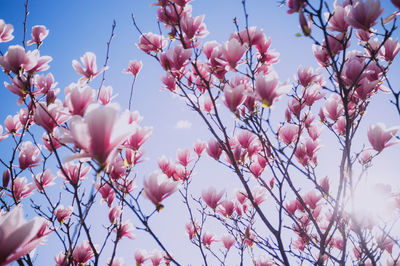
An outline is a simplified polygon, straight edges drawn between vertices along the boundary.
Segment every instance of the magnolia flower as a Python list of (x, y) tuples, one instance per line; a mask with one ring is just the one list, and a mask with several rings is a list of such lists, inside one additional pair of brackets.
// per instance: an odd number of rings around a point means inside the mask
[(75, 157), (93, 157), (100, 165), (105, 166), (108, 161), (111, 154), (133, 133), (134, 125), (128, 123), (128, 117), (124, 116), (118, 117), (119, 106), (116, 104), (109, 104), (103, 107), (93, 103), (87, 110), (84, 117), (78, 116), (76, 115), (71, 118), (69, 126), (70, 126), (70, 137), (66, 137), (66, 141), (73, 142), (84, 151)]
[(255, 84), (255, 88), (257, 99), (261, 102), (263, 107), (269, 107), (276, 101), (278, 97), (288, 92), (289, 87), (280, 85), (278, 81), (278, 77), (275, 72), (271, 72), (265, 75), (260, 73), (256, 78)]
[(168, 180), (167, 176), (163, 174), (156, 172), (152, 172), (148, 178), (144, 180), (144, 192), (146, 197), (156, 205), (157, 210), (162, 210), (163, 206), (161, 203), (165, 198), (173, 194), (178, 188), (178, 183), (173, 181)]
[(62, 205), (61, 205), (55, 210), (54, 215), (55, 215), (57, 220), (59, 223), (63, 223), (70, 218), (73, 212), (73, 207), (71, 206), (65, 207)]
[(384, 148), (388, 147), (397, 143), (399, 141), (395, 141), (388, 143), (395, 135), (400, 128), (400, 127), (393, 127), (386, 129), (385, 125), (381, 123), (376, 123), (378, 124), (372, 125), (369, 126), (367, 136), (368, 134), (368, 139), (373, 149), (377, 151), (377, 152), (381, 152)]
[(27, 142), (22, 143), (19, 154), (19, 167), (23, 170), (27, 168), (38, 166), (39, 162), (43, 161), (42, 160), (40, 156), (40, 149), (31, 142), (29, 141), (25, 141)]
[(81, 245), (75, 247), (72, 253), (72, 256), (75, 264), (77, 265), (84, 264), (90, 259), (94, 256), (94, 251), (91, 246), (87, 240), (86, 240), (82, 242)]
[(72, 65), (75, 70), (78, 74), (83, 75), (83, 77), (79, 79), (79, 83), (84, 83), (85, 81), (89, 81), (91, 80), (107, 69), (108, 67), (106, 66), (97, 71), (96, 56), (94, 53), (90, 52), (86, 52), (80, 59), (83, 64), (85, 68), (84, 70), (82, 66), (78, 61), (74, 60), (72, 61)]
[(143, 65), (142, 61), (132, 60), (130, 60), (129, 63), (128, 68), (123, 70), (122, 72), (127, 74), (131, 74), (135, 76), (136, 77), (140, 71)]
[(48, 36), (49, 32), (49, 31), (45, 26), (41, 25), (37, 25), (37, 26), (32, 27), (32, 31), (31, 36), (32, 34), (32, 40), (27, 41), (27, 45), (31, 45), (35, 43), (39, 46), (40, 46), (43, 40)]
[(12, 34), (12, 33), (14, 30), (13, 26), (10, 24), (5, 24), (4, 20), (0, 19), (0, 43), (2, 42), (6, 42), (11, 41), (14, 37)]
[(41, 218), (37, 217), (27, 222), (23, 217), (22, 208), (18, 207), (14, 207), (10, 212), (4, 214), (0, 214), (0, 265), (7, 265), (12, 262), (29, 253), (36, 248), (36, 246), (43, 241), (42, 234), (39, 233), (43, 225), (46, 225), (45, 221)]
[(220, 201), (224, 193), (224, 191), (217, 192), (215, 188), (213, 187), (211, 187), (206, 190), (203, 190), (202, 193), (202, 198), (207, 205), (214, 210), (215, 210), (220, 203)]
[(366, 30), (375, 25), (377, 18), (381, 15), (383, 11), (380, 7), (380, 1), (370, 0), (362, 1), (364, 0), (357, 0), (353, 5), (348, 15), (344, 19), (349, 25), (354, 27), (354, 28)]

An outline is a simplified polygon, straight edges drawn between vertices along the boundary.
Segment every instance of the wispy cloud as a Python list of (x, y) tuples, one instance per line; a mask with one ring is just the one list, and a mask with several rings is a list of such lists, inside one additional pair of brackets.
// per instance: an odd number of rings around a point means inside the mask
[(192, 125), (192, 123), (187, 120), (181, 120), (177, 122), (175, 126), (175, 128), (180, 129), (190, 129)]

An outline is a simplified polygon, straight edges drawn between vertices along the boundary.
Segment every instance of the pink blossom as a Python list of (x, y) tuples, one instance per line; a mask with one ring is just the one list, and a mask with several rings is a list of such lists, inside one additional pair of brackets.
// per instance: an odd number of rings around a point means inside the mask
[[(59, 132), (58, 128), (55, 128), (50, 136), (46, 131), (42, 136), (42, 141), (44, 145), (48, 151), (52, 152), (56, 149), (60, 148), (62, 145), (59, 141)], [(50, 141), (51, 138), (51, 143)]]
[(16, 115), (14, 116), (8, 115), (5, 120), (4, 124), (8, 134), (15, 134), (19, 135), (18, 131), (20, 131), (23, 127), (23, 126), (20, 121), (18, 116)]
[(382, 13), (384, 9), (381, 9), (380, 2), (379, 0), (375, 1), (376, 0), (366, 0), (364, 3), (364, 0), (357, 0), (353, 5), (350, 11), (348, 16), (344, 18), (347, 23), (357, 29), (367, 30), (371, 27), (375, 25), (378, 18)]
[(58, 253), (54, 258), (55, 262), (56, 262), (56, 266), (68, 266), (68, 259), (64, 253), (62, 252)]
[(171, 48), (166, 51), (160, 55), (160, 63), (165, 70), (178, 71), (180, 71), (183, 67), (187, 65), (187, 61), (190, 57), (192, 53), (192, 49), (185, 49), (180, 45), (178, 45), (173, 48)]
[(384, 148), (388, 147), (397, 143), (399, 141), (393, 141), (389, 143), (388, 143), (395, 135), (399, 129), (399, 127), (393, 127), (386, 129), (385, 125), (381, 123), (378, 123), (374, 125), (370, 125), (368, 129), (368, 139), (373, 149), (377, 151), (377, 152), (381, 152)]
[(307, 129), (307, 131), (312, 140), (317, 140), (320, 136), (323, 130), (323, 128), (322, 127), (315, 124), (311, 124)]
[(145, 196), (156, 205), (157, 210), (162, 210), (163, 206), (161, 203), (164, 199), (173, 194), (178, 188), (178, 183), (173, 181), (168, 180), (167, 176), (163, 174), (157, 172), (153, 172), (147, 179), (145, 179), (143, 183)]
[(141, 266), (145, 261), (149, 259), (149, 255), (148, 257), (146, 250), (142, 249), (138, 249), (140, 250), (135, 250), (134, 255), (135, 260), (136, 264), (136, 265)]
[(151, 127), (146, 127), (134, 126), (131, 135), (126, 141), (124, 144), (125, 147), (133, 149), (133, 150), (137, 150), (151, 137), (153, 128)]
[(320, 66), (325, 67), (329, 65), (330, 58), (329, 53), (325, 47), (319, 45), (315, 45), (315, 43), (312, 47), (313, 53), (318, 62)]
[(164, 88), (165, 88), (172, 92), (175, 91), (176, 87), (175, 76), (168, 72), (163, 77), (162, 75), (161, 80), (165, 86)]
[(96, 105), (91, 106), (90, 110), (87, 110), (83, 118), (77, 115), (72, 117), (69, 124), (71, 138), (66, 140), (75, 142), (76, 145), (84, 151), (79, 157), (91, 157), (97, 160), (98, 163), (103, 166), (108, 162), (108, 159), (113, 152), (133, 133), (134, 125), (128, 123), (127, 116), (118, 117), (119, 106), (115, 104), (109, 104), (103, 107)]
[(214, 242), (218, 241), (213, 233), (209, 232), (204, 232), (202, 236), (202, 241), (203, 245), (208, 246), (209, 246)]
[(125, 262), (123, 258), (119, 257), (114, 257), (112, 263), (109, 262), (111, 262), (111, 258), (109, 259), (108, 260), (107, 265), (112, 266), (125, 266)]
[(5, 24), (4, 20), (0, 19), (0, 43), (2, 42), (6, 42), (11, 41), (14, 37), (12, 34), (12, 33), (14, 30), (14, 29), (13, 25), (9, 24)]
[(245, 29), (241, 31), (235, 33), (231, 35), (229, 39), (233, 39), (233, 38), (237, 40), (241, 43), (246, 43), (249, 45), (254, 45), (259, 48), (267, 43), (268, 43), (267, 39), (264, 33), (263, 29), (257, 29), (257, 28), (253, 26)]
[(149, 33), (145, 33), (140, 37), (139, 42), (137, 45), (137, 47), (146, 53), (154, 52), (157, 53), (165, 48), (167, 44), (167, 40), (161, 35), (154, 34), (150, 32)]
[(316, 208), (319, 201), (322, 197), (320, 194), (315, 194), (317, 193), (313, 190), (309, 192), (304, 196), (303, 195), (303, 200), (311, 209), (315, 209)]
[(53, 182), (56, 177), (52, 174), (50, 169), (46, 169), (45, 171), (34, 176), (34, 178), (33, 178), (37, 188), (39, 191), (43, 191), (46, 187), (56, 184)]
[(71, 183), (73, 185), (77, 185), (79, 181), (81, 181), (85, 179), (90, 170), (90, 166), (86, 166), (83, 164), (76, 164), (72, 162), (68, 162), (64, 164), (63, 163), (62, 169), (64, 170), (59, 170), (58, 173), (59, 176), (64, 179)]
[(8, 185), (10, 180), (10, 172), (9, 170), (5, 170), (3, 171), (2, 180), (3, 184), (3, 188), (7, 188)]
[(289, 14), (291, 14), (297, 12), (305, 6), (304, 0), (286, 0), (286, 4), (289, 9), (287, 12)]
[(331, 96), (327, 99), (325, 103), (325, 107), (323, 112), (325, 116), (326, 116), (334, 121), (335, 121), (342, 115), (344, 111), (342, 101), (339, 95), (335, 94), (331, 94)]
[(147, 258), (151, 260), (153, 266), (157, 266), (161, 264), (162, 261), (164, 256), (163, 252), (158, 250), (154, 250)]
[(311, 28), (312, 24), (310, 15), (307, 16), (307, 20), (302, 9), (300, 9), (299, 12), (299, 20), (300, 28), (301, 28), (304, 35), (305, 36), (310, 36), (311, 32)]
[(258, 205), (259, 205), (268, 198), (268, 190), (265, 188), (260, 186), (256, 186), (252, 191), (252, 195), (254, 199), (254, 202)]
[(188, 14), (181, 19), (181, 26), (184, 33), (184, 37), (186, 42), (190, 45), (191, 40), (192, 41), (196, 42), (197, 37), (198, 38), (202, 38), (206, 37), (209, 33), (207, 30), (206, 25), (203, 21), (205, 16), (203, 15), (195, 17), (193, 17), (189, 14)]
[(318, 75), (313, 73), (313, 69), (311, 67), (301, 68), (303, 67), (298, 67), (297, 72), (299, 83), (300, 84), (304, 87), (307, 87), (312, 84), (311, 83), (317, 79)]
[(198, 224), (195, 222), (190, 221), (185, 224), (185, 230), (188, 235), (190, 240), (192, 240), (194, 236), (200, 232), (200, 228)]
[(40, 93), (46, 94), (49, 90), (54, 88), (57, 84), (58, 83), (54, 82), (54, 78), (52, 74), (50, 73), (49, 72), (46, 76), (43, 74), (34, 76), (34, 84), (38, 89)]
[(274, 71), (266, 75), (260, 73), (256, 78), (255, 84), (255, 88), (257, 99), (261, 102), (263, 107), (269, 107), (276, 101), (279, 96), (288, 92), (289, 87), (280, 85), (278, 81), (278, 76)]
[(76, 60), (72, 60), (72, 65), (75, 70), (78, 74), (84, 76), (79, 79), (79, 83), (84, 83), (85, 81), (89, 81), (93, 79), (101, 73), (107, 69), (107, 67), (106, 66), (97, 71), (96, 56), (94, 53), (90, 52), (86, 52), (80, 59), (83, 64), (83, 68), (82, 65)]
[(31, 51), (27, 52), (25, 50), (22, 46), (18, 45), (13, 45), (8, 47), (8, 51), (6, 52), (4, 56), (0, 56), (0, 64), (3, 68), (5, 72), (12, 72), (18, 74), (21, 69), (26, 71), (30, 70), (36, 66), (38, 62), (37, 54), (38, 50)]
[(328, 13), (328, 12), (324, 14), (325, 18), (328, 22), (329, 26), (328, 25), (327, 29), (332, 31), (343, 32), (347, 31), (348, 26), (349, 26), (345, 18), (349, 15), (350, 7), (351, 6), (344, 7), (338, 4), (335, 4), (335, 8), (332, 14)]
[(102, 197), (102, 200), (107, 202), (108, 207), (111, 207), (111, 205), (115, 197), (115, 192), (111, 186), (110, 186), (106, 183), (102, 185), (100, 185), (96, 183), (95, 186), (95, 187)]
[(400, 45), (398, 41), (391, 38), (390, 38), (388, 39), (387, 39), (383, 46), (379, 51), (379, 53), (383, 56), (386, 61), (391, 62), (392, 62), (400, 50)]
[(321, 87), (320, 85), (314, 84), (309, 87), (305, 88), (303, 93), (303, 97), (305, 100), (305, 105), (310, 106), (311, 106), (318, 100), (324, 97), (325, 94), (321, 93), (320, 89)]
[(45, 26), (41, 25), (37, 25), (33, 27), (32, 28), (32, 33), (31, 31), (32, 40), (27, 41), (27, 45), (31, 45), (35, 43), (39, 46), (41, 45), (44, 39), (48, 36), (49, 32), (49, 31)]
[(372, 155), (369, 150), (366, 150), (362, 151), (360, 155), (359, 160), (361, 164), (365, 164), (369, 163), (372, 159)]
[(22, 199), (28, 197), (32, 195), (35, 188), (35, 185), (32, 183), (27, 184), (27, 180), (26, 177), (21, 177), (23, 178), (18, 177), (14, 179), (11, 184), (13, 193), (12, 195), (14, 199), (18, 202)]
[(43, 239), (39, 232), (45, 223), (42, 218), (37, 217), (28, 222), (23, 217), (22, 208), (17, 206), (9, 212), (4, 214), (0, 214), (0, 230), (2, 233), (0, 236), (0, 265), (7, 265), (12, 262), (31, 252), (39, 244), (43, 241)]
[(117, 180), (125, 176), (126, 172), (126, 167), (124, 161), (121, 157), (121, 156), (118, 155), (113, 157), (107, 167), (107, 170), (106, 170), (109, 175), (113, 180)]
[(84, 264), (90, 259), (94, 256), (94, 251), (87, 240), (84, 240), (81, 244), (76, 246), (73, 251), (72, 254), (73, 259), (75, 264)]
[(19, 167), (23, 170), (27, 168), (38, 166), (39, 162), (43, 161), (42, 160), (40, 156), (40, 149), (31, 142), (29, 141), (25, 141), (27, 142), (22, 143), (19, 153)]
[(118, 219), (119, 219), (122, 213), (122, 209), (121, 206), (114, 206), (114, 207), (110, 209), (108, 215), (109, 221), (113, 224), (115, 224), (117, 220)]
[(114, 97), (112, 97), (113, 89), (111, 86), (102, 86), (98, 95), (98, 102), (99, 100), (100, 104), (105, 105), (109, 104)]
[(212, 98), (205, 94), (204, 94), (200, 96), (199, 103), (201, 110), (208, 112), (206, 113), (211, 113), (211, 112), (214, 108), (214, 104)]
[(210, 187), (206, 190), (203, 190), (202, 193), (202, 198), (207, 205), (215, 211), (217, 207), (220, 203), (220, 201), (224, 193), (224, 191), (217, 192), (215, 188), (214, 187)]
[(61, 205), (54, 211), (54, 215), (55, 215), (58, 222), (62, 224), (63, 223), (70, 218), (73, 212), (73, 207), (71, 206), (65, 207), (62, 205)]
[(133, 225), (128, 219), (127, 221), (123, 222), (117, 227), (116, 232), (117, 230), (117, 235), (118, 239), (121, 239), (122, 237), (126, 237), (130, 239), (134, 239), (135, 237), (136, 236), (132, 233), (135, 227)]
[(235, 203), (231, 200), (225, 199), (219, 204), (218, 213), (226, 217), (228, 217), (232, 216), (235, 209)]
[(131, 74), (136, 77), (140, 71), (143, 65), (142, 61), (132, 60), (130, 60), (129, 63), (128, 68), (123, 70), (122, 72), (127, 74)]
[(239, 85), (235, 87), (232, 87), (228, 85), (225, 85), (224, 90), (224, 96), (223, 101), (226, 106), (233, 112), (237, 112), (237, 108), (243, 103), (246, 97), (245, 97), (244, 93), (245, 93), (244, 89), (244, 85)]
[(236, 137), (238, 141), (242, 148), (247, 149), (249, 148), (252, 142), (256, 139), (256, 135), (247, 130), (244, 130), (240, 131), (237, 137)]
[(200, 140), (196, 140), (196, 141), (193, 146), (193, 149), (196, 154), (200, 157), (202, 153), (206, 147), (206, 142)]
[(48, 133), (52, 133), (55, 128), (69, 119), (69, 116), (59, 100), (58, 100), (53, 103), (49, 105), (41, 102), (37, 105), (34, 114), (34, 119), (35, 123), (43, 127)]
[(246, 51), (246, 48), (242, 45), (240, 43), (237, 39), (233, 38), (227, 42), (223, 43), (221, 47), (222, 53), (224, 58), (230, 67), (233, 71), (236, 67), (239, 61), (243, 56)]
[(264, 170), (264, 168), (257, 162), (253, 162), (250, 166), (249, 168), (251, 172), (256, 178), (260, 177), (262, 173)]
[(193, 161), (195, 159), (191, 158), (190, 150), (188, 149), (183, 149), (185, 150), (178, 149), (177, 153), (177, 157), (178, 161), (182, 166), (187, 167), (189, 163)]
[(222, 149), (218, 141), (212, 139), (207, 143), (207, 147), (206, 150), (208, 155), (216, 160), (220, 160), (219, 159), (222, 153)]
[(221, 240), (225, 248), (228, 250), (236, 243), (236, 240), (232, 235), (226, 234), (221, 237)]
[(29, 95), (31, 88), (31, 84), (27, 81), (26, 77), (22, 76), (20, 77), (16, 76), (12, 79), (12, 83), (10, 84), (6, 82), (4, 82), (4, 86), (11, 92), (19, 96), (17, 103), (19, 105), (23, 104), (23, 100)]
[(292, 124), (286, 124), (282, 126), (281, 126), (278, 131), (278, 136), (281, 141), (282, 141), (287, 145), (288, 145), (293, 142), (298, 138), (299, 130), (299, 126)]

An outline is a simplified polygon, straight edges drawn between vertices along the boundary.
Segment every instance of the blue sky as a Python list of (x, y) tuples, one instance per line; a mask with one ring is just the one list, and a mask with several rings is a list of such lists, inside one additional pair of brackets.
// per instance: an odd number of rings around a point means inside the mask
[[(159, 79), (163, 72), (161, 68), (153, 59), (137, 49), (135, 45), (140, 35), (133, 26), (131, 18), (132, 12), (142, 32), (158, 32), (156, 21), (156, 7), (150, 7), (152, 1), (126, 0), (110, 1), (100, 0), (77, 1), (30, 0), (29, 8), (27, 41), (30, 39), (30, 28), (35, 25), (44, 25), (51, 31), (41, 48), (41, 54), (53, 56), (50, 69), (58, 83), (62, 95), (65, 87), (79, 78), (70, 64), (74, 58), (78, 60), (85, 52), (90, 51), (96, 53), (98, 66), (102, 66), (105, 59), (106, 43), (110, 35), (112, 22), (116, 20), (115, 38), (111, 41), (109, 69), (106, 73), (105, 85), (111, 85), (118, 96), (114, 101), (120, 103), (123, 109), (127, 108), (131, 82), (131, 77), (120, 72), (128, 65), (129, 60), (137, 59), (143, 61), (144, 66), (136, 82), (133, 98), (133, 108), (139, 111), (144, 118), (142, 125), (154, 127), (153, 136), (145, 146), (149, 160), (137, 169), (138, 183), (142, 184), (141, 180), (157, 167), (156, 159), (163, 155), (174, 158), (177, 148), (191, 147), (196, 138), (207, 140), (211, 137), (205, 126), (196, 115), (188, 110), (182, 101), (161, 90), (162, 85)], [(297, 15), (287, 15), (285, 7), (279, 8), (276, 0), (249, 0), (247, 8), (250, 15), (249, 24), (263, 28), (267, 36), (272, 37), (272, 48), (281, 53), (280, 62), (275, 67), (281, 79), (293, 81), (298, 65), (318, 67), (311, 52), (311, 40), (294, 36), (299, 32)], [(244, 17), (240, 0), (193, 0), (193, 15), (206, 14), (205, 22), (210, 33), (206, 40), (226, 41), (235, 28), (232, 22), (236, 16), (240, 26), (244, 26)], [(155, 227), (159, 230), (162, 239), (169, 243), (186, 240), (183, 227), (187, 219), (181, 207), (167, 208), (157, 217), (158, 221), (173, 220), (169, 217), (183, 217), (172, 223), (160, 222), (155, 221)], [(4, 54), (9, 44), (21, 44), (23, 27), (24, 0), (0, 0), (0, 18), (14, 25), (16, 38), (9, 43), (0, 44), (0, 49)], [(221, 188), (232, 179), (231, 173), (207, 158), (201, 165), (204, 169), (199, 169), (194, 185), (207, 187), (211, 185)], [(368, 121), (372, 123), (383, 119), (387, 126), (399, 125), (399, 117), (388, 101), (389, 96), (379, 96), (380, 104), (371, 104), (368, 120), (359, 129), (364, 130), (368, 127)], [(19, 109), (16, 103), (17, 97), (4, 88), (2, 84), (8, 78), (4, 75), (0, 75), (1, 90), (0, 120), (1, 124), (8, 114), (13, 114)], [(133, 241), (125, 241), (125, 246), (120, 249), (127, 253), (126, 260), (132, 259), (132, 250), (141, 247), (151, 249), (155, 248), (147, 236), (139, 233), (140, 239)], [(398, 161), (399, 147), (392, 147), (378, 163), (376, 169), (371, 175), (377, 175), (392, 162)], [(325, 172), (335, 171), (339, 162), (332, 162), (329, 156), (332, 150), (322, 154), (321, 164)], [(187, 261), (193, 254), (181, 252), (182, 244), (170, 245), (181, 261)], [(176, 123), (181, 120), (191, 121), (191, 128), (183, 129), (176, 128)], [(399, 75), (391, 75), (392, 84), (400, 85)], [(1, 156), (7, 156), (6, 144), (0, 143)], [(399, 69), (397, 57), (392, 73), (398, 73)], [(230, 194), (232, 189), (238, 184), (234, 182), (225, 190)], [(97, 89), (101, 78), (97, 78), (91, 85)], [(335, 139), (329, 138), (323, 145), (329, 147)], [(385, 5), (385, 14), (389, 14), (394, 8)], [(366, 134), (361, 136), (359, 146), (366, 142)], [(51, 254), (58, 253), (57, 249), (48, 247)], [(176, 236), (176, 240), (171, 241), (171, 232)], [(283, 119), (283, 114), (277, 114), (277, 119)], [(387, 172), (391, 176), (395, 176), (392, 172)], [(45, 252), (43, 247), (38, 252)], [(44, 262), (49, 258), (42, 258)], [(175, 200), (180, 199), (175, 195)]]

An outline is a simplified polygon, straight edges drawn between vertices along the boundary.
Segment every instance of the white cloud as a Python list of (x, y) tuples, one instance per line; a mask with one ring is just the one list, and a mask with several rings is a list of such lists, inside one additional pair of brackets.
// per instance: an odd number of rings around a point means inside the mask
[(190, 129), (192, 125), (192, 123), (187, 120), (181, 120), (177, 122), (175, 126), (175, 128), (180, 129)]

